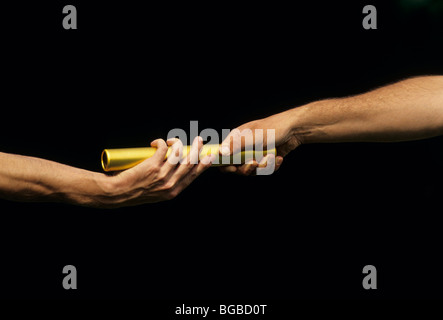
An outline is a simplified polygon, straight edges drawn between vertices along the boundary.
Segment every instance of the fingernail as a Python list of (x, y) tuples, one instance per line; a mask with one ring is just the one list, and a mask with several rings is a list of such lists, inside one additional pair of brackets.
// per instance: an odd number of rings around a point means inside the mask
[(210, 164), (211, 158), (210, 160), (210, 156), (205, 156), (204, 158), (200, 160), (201, 163), (205, 165)]
[(276, 160), (276, 164), (279, 165), (281, 165), (282, 161), (283, 163), (283, 158), (278, 157)]
[(201, 138), (199, 135), (198, 140), (199, 142), (203, 142), (202, 136)]
[(211, 155), (213, 154), (209, 155), (208, 155), (204, 157), (201, 161), (203, 164), (208, 165), (212, 165), (212, 163), (213, 163), (215, 159), (215, 155)]
[(225, 156), (231, 155), (230, 154), (230, 148), (226, 146), (222, 146), (220, 152), (221, 150), (221, 154)]

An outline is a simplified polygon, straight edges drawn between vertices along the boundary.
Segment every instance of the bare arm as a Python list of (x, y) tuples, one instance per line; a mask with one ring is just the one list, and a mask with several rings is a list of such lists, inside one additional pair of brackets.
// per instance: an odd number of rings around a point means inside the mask
[(67, 201), (73, 203), (86, 205), (90, 202), (94, 202), (94, 197), (100, 195), (105, 187), (105, 177), (101, 174), (80, 169), (47, 160), (32, 157), (2, 153), (0, 153), (0, 194), (5, 198), (18, 201)]
[[(4, 153), (0, 153), (0, 197), (17, 201), (47, 201), (64, 202), (77, 205), (109, 208), (155, 202), (172, 199), (191, 183), (200, 174), (212, 164), (213, 158), (205, 158), (197, 164), (191, 164), (189, 160), (194, 154), (198, 154), (202, 146), (202, 140), (195, 140), (190, 153), (186, 159), (180, 163), (164, 160), (167, 150), (167, 146), (165, 142), (159, 139), (150, 144), (158, 148), (157, 152), (153, 157), (130, 169), (113, 176), (85, 170), (38, 158)], [(174, 154), (178, 157), (178, 151), (184, 147), (180, 141), (168, 141), (168, 145), (172, 145), (173, 151), (168, 159)]]
[(291, 115), (293, 133), (304, 143), (327, 142), (362, 141), (384, 142), (413, 140), (425, 138), (443, 134), (443, 75), (433, 77), (423, 77), (410, 79), (377, 89), (357, 96), (339, 99), (325, 100), (310, 104), (298, 109), (294, 109)]
[[(334, 142), (357, 142), (362, 141), (383, 142), (413, 140), (435, 136), (443, 134), (443, 76), (429, 76), (409, 79), (359, 95), (343, 98), (321, 100), (271, 116), (267, 118), (250, 122), (238, 127), (239, 130), (248, 129), (275, 129), (278, 154), (276, 161), (277, 170), (285, 155), (303, 143)], [(230, 166), (223, 169), (227, 171), (248, 174), (252, 173), (258, 164), (254, 163), (238, 167)], [(228, 148), (235, 151), (245, 146), (232, 144), (230, 135), (222, 144)]]

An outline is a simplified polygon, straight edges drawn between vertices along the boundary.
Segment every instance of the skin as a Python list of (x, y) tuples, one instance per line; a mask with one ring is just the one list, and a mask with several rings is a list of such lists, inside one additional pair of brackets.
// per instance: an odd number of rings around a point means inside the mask
[[(219, 152), (225, 156), (245, 148), (245, 141), (240, 139), (233, 139), (241, 130), (250, 129), (254, 132), (255, 129), (275, 129), (275, 145), (277, 149), (277, 157), (270, 155), (264, 158), (260, 164), (254, 161), (240, 166), (229, 166), (220, 168), (226, 172), (233, 172), (243, 175), (250, 175), (254, 173), (256, 168), (263, 165), (268, 161), (275, 161), (275, 171), (281, 166), (284, 156), (302, 144), (311, 143), (356, 142), (389, 142), (415, 140), (436, 136), (443, 134), (443, 76), (428, 76), (409, 79), (368, 92), (356, 96), (318, 101), (282, 112), (263, 119), (248, 122), (233, 130), (223, 142)], [(263, 142), (266, 147), (266, 135)]]
[[(364, 141), (381, 142), (416, 140), (443, 134), (443, 76), (430, 76), (409, 79), (356, 96), (336, 99), (321, 100), (262, 119), (249, 122), (232, 131), (222, 144), (221, 152), (224, 156), (244, 148), (245, 141), (231, 138), (244, 129), (275, 129), (275, 144), (277, 148), (277, 157), (268, 155), (259, 162), (251, 161), (241, 166), (227, 166), (221, 170), (247, 175), (253, 174), (256, 168), (274, 162), (276, 171), (281, 165), (284, 156), (303, 143)], [(202, 141), (199, 137), (193, 143), (192, 152), (182, 161), (178, 161), (181, 157), (182, 143), (177, 139), (166, 142), (160, 139), (153, 141), (150, 145), (158, 148), (156, 154), (135, 167), (111, 176), (72, 167), (43, 159), (4, 153), (0, 153), (0, 197), (18, 201), (47, 201), (64, 202), (77, 205), (105, 208), (129, 206), (173, 199), (215, 161), (213, 156), (204, 158), (197, 164), (191, 164), (190, 159), (197, 158), (202, 146)], [(172, 146), (173, 151), (168, 161), (164, 161), (168, 146)], [(266, 134), (263, 145), (266, 146)], [(234, 145), (233, 141), (242, 141)]]
[[(197, 164), (192, 164), (190, 159), (199, 155), (203, 143), (201, 138), (197, 137), (194, 141), (190, 152), (186, 158), (181, 161), (181, 151), (183, 146), (180, 140), (176, 139), (165, 141), (158, 139), (151, 143), (151, 147), (158, 147), (155, 155), (136, 166), (112, 176), (100, 173), (80, 169), (44, 159), (4, 153), (0, 153), (0, 197), (17, 201), (44, 201), (63, 202), (77, 205), (104, 208), (112, 208), (150, 203), (173, 199), (204, 171), (209, 167), (214, 160), (214, 156), (204, 158)], [(167, 161), (164, 160), (169, 145), (173, 150)]]

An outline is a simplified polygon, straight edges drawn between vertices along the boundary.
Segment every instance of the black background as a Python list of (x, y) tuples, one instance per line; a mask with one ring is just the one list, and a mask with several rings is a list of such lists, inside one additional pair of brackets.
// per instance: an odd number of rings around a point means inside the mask
[[(287, 157), (281, 169), (272, 176), (244, 177), (223, 174), (212, 168), (175, 199), (168, 202), (111, 210), (100, 210), (59, 204), (0, 202), (0, 294), (4, 297), (54, 298), (246, 299), (442, 297), (441, 216), (443, 141), (441, 137), (419, 141), (396, 143), (356, 143), (303, 145)], [(397, 1), (345, 2), (294, 1), (290, 4), (273, 2), (250, 2), (157, 3), (80, 1), (64, 2), (35, 2), (1, 5), (1, 100), (0, 151), (36, 156), (99, 172), (102, 148), (142, 146), (178, 127), (189, 131), (189, 120), (199, 120), (199, 128), (225, 129), (319, 99), (356, 94), (412, 76), (442, 74), (442, 14), (432, 14), (423, 7), (407, 12)], [(362, 286), (362, 268), (369, 263), (378, 268), (378, 289), (366, 291)], [(66, 291), (62, 286), (62, 268), (70, 263), (78, 269), (78, 289)], [(64, 30), (62, 9), (65, 4), (74, 4), (78, 12), (78, 30)], [(362, 8), (369, 3), (378, 8), (378, 30), (364, 30)]]

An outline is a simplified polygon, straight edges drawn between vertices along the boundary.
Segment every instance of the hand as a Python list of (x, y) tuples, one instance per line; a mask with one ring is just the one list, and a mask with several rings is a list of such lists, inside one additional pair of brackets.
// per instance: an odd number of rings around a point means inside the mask
[[(211, 165), (215, 158), (214, 155), (207, 156), (198, 163), (198, 157), (203, 144), (201, 137), (196, 137), (186, 158), (181, 159), (183, 147), (182, 141), (175, 139), (168, 140), (166, 144), (162, 139), (157, 139), (151, 143), (151, 147), (157, 147), (157, 150), (153, 157), (146, 160), (134, 167), (109, 178), (108, 186), (109, 194), (104, 201), (111, 201), (111, 203), (104, 203), (104, 206), (116, 207), (157, 202), (165, 200), (170, 200), (174, 198), (204, 171)], [(168, 146), (172, 146), (172, 151), (165, 162), (164, 159), (168, 150)]]
[(292, 114), (288, 111), (262, 119), (253, 121), (246, 123), (231, 131), (221, 145), (220, 152), (223, 155), (229, 155), (245, 149), (246, 140), (240, 138), (240, 132), (245, 129), (250, 129), (254, 136), (254, 145), (261, 142), (256, 140), (255, 133), (255, 129), (263, 129), (263, 147), (267, 147), (267, 142), (266, 129), (275, 129), (275, 146), (277, 150), (277, 156), (270, 154), (264, 157), (259, 164), (256, 160), (251, 160), (244, 164), (237, 166), (233, 165), (219, 168), (225, 172), (234, 172), (243, 175), (250, 175), (254, 173), (257, 167), (265, 167), (268, 163), (268, 161), (275, 161), (275, 170), (278, 170), (283, 161), (283, 157), (296, 148), (301, 144), (301, 140), (297, 138), (292, 129)]

